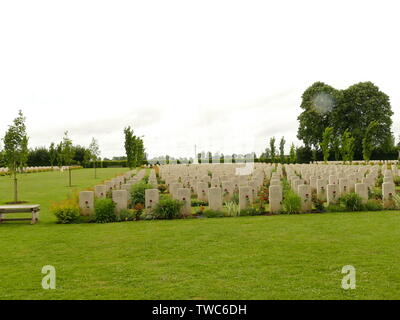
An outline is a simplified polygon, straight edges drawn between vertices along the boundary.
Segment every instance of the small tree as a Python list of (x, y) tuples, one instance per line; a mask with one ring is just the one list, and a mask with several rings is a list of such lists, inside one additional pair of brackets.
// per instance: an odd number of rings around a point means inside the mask
[(293, 143), (292, 142), (290, 149), (290, 162), (292, 163), (296, 163), (297, 161), (297, 156), (296, 149)]
[(362, 141), (363, 155), (364, 160), (367, 162), (369, 161), (373, 150), (374, 146), (375, 135), (377, 130), (378, 124), (378, 122), (374, 120), (375, 121), (371, 121), (366, 130), (365, 135)]
[(135, 158), (135, 137), (133, 133), (133, 129), (129, 126), (124, 129), (125, 139), (125, 144), (124, 144), (127, 157), (127, 164), (130, 169), (136, 167)]
[(349, 129), (346, 129), (342, 136), (342, 143), (341, 150), (342, 156), (344, 163), (347, 161), (352, 162), (354, 155), (354, 148), (355, 138), (351, 136)]
[(341, 150), (340, 147), (341, 146), (340, 135), (338, 134), (332, 134), (331, 139), (331, 146), (333, 150), (334, 154), (334, 157), (335, 161), (339, 161), (340, 159)]
[(57, 150), (53, 141), (50, 145), (49, 150), (49, 158), (51, 167), (53, 168), (54, 165), (56, 161), (57, 157)]
[(330, 149), (332, 140), (332, 136), (333, 128), (331, 127), (326, 127), (324, 131), (322, 141), (320, 145), (323, 153), (324, 162), (326, 163), (328, 161), (329, 157)]
[(61, 142), (57, 145), (56, 150), (56, 156), (57, 154), (56, 159), (57, 165), (61, 170), (61, 166), (62, 168), (64, 162), (63, 159), (63, 155), (62, 151), (63, 145), (62, 147), (62, 142)]
[(18, 171), (22, 171), (26, 165), (28, 157), (28, 137), (26, 132), (25, 119), (23, 115), (21, 110), (19, 110), (18, 117), (14, 119), (13, 124), (14, 125), (10, 125), (3, 139), (4, 145), (4, 157), (10, 174), (14, 179), (14, 202), (17, 203), (18, 201), (18, 186), (17, 175)]
[(73, 146), (72, 141), (68, 136), (68, 132), (67, 130), (64, 134), (64, 138), (61, 144), (62, 148), (61, 154), (62, 152), (62, 158), (64, 162), (68, 167), (69, 179), (69, 187), (71, 187), (72, 186), (71, 181), (72, 180), (71, 175), (71, 168), (72, 162), (74, 155), (74, 150)]
[(94, 166), (94, 175), (95, 179), (97, 178), (96, 169), (96, 162), (100, 156), (100, 151), (99, 146), (97, 141), (93, 136), (91, 144), (89, 145), (90, 155), (91, 153), (91, 158), (93, 162)]
[(274, 163), (275, 161), (276, 150), (275, 143), (275, 137), (271, 137), (273, 138), (270, 138), (270, 146), (271, 162)]
[(317, 159), (317, 150), (315, 146), (312, 150), (312, 158), (311, 158), (314, 163)]
[(280, 157), (281, 163), (284, 163), (284, 147), (286, 142), (283, 136), (282, 137), (280, 141), (280, 145), (279, 147), (280, 153)]

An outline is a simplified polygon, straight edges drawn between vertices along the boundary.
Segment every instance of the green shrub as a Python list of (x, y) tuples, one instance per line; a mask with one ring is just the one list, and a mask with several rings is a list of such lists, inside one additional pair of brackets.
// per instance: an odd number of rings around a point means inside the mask
[(394, 178), (394, 182), (396, 186), (400, 186), (400, 176), (395, 176)]
[(208, 209), (203, 212), (203, 215), (208, 218), (215, 218), (222, 217), (224, 216), (224, 212), (223, 212), (219, 210), (216, 210)]
[(260, 215), (263, 213), (255, 208), (251, 207), (248, 208), (240, 210), (240, 216), (251, 216)]
[(133, 221), (137, 219), (137, 216), (135, 211), (131, 209), (124, 209), (126, 210), (122, 210), (119, 212), (119, 216), (117, 216), (117, 220), (122, 222), (125, 221)]
[(55, 215), (57, 219), (57, 223), (63, 224), (67, 224), (76, 223), (80, 221), (80, 210), (78, 206), (77, 205), (73, 205), (66, 203), (68, 204), (53, 205), (51, 209), (51, 212)]
[(312, 202), (316, 210), (320, 212), (324, 212), (325, 210), (324, 201), (318, 198), (317, 192), (315, 191), (313, 192), (312, 193)]
[(380, 189), (375, 189), (371, 191), (372, 190), (368, 189), (368, 197), (372, 199), (382, 200), (383, 196), (382, 194), (382, 190)]
[(159, 184), (158, 186), (158, 190), (162, 193), (164, 193), (167, 189), (167, 188), (166, 184)]
[(286, 191), (286, 192), (282, 203), (284, 212), (290, 214), (299, 213), (301, 209), (301, 198), (292, 190), (290, 189)]
[(383, 180), (383, 176), (381, 175), (376, 179), (375, 186), (378, 187), (382, 186)]
[(353, 192), (351, 192), (344, 195), (340, 198), (340, 203), (344, 206), (347, 211), (359, 211), (363, 210), (363, 202), (361, 197), (357, 194)]
[(400, 196), (399, 194), (395, 194), (395, 196), (394, 194), (392, 198), (394, 205), (393, 203), (393, 208), (398, 210), (399, 208), (400, 210)]
[(235, 204), (239, 204), (239, 194), (236, 192), (234, 192), (232, 196), (231, 201), (235, 203)]
[(225, 203), (225, 207), (227, 210), (226, 216), (231, 216), (229, 217), (238, 216), (240, 215), (240, 212), (239, 205), (232, 201)]
[(378, 211), (383, 209), (382, 202), (379, 200), (373, 199), (369, 199), (364, 205), (364, 210), (369, 211)]
[(170, 197), (162, 197), (158, 203), (155, 207), (153, 211), (153, 214), (156, 219), (171, 219), (180, 218), (181, 216), (181, 210), (183, 206), (183, 202), (177, 200)]
[(117, 217), (115, 213), (115, 204), (112, 200), (112, 199), (107, 198), (103, 198), (101, 199), (97, 199), (95, 202), (95, 222), (100, 223), (104, 223), (113, 222), (117, 221)]
[(208, 202), (203, 200), (195, 199), (191, 199), (191, 206), (194, 207), (204, 206), (208, 206)]
[(131, 205), (134, 206), (139, 203), (144, 204), (145, 202), (145, 190), (148, 189), (152, 189), (153, 187), (152, 185), (145, 182), (145, 181), (141, 181), (131, 186), (130, 195), (131, 201)]

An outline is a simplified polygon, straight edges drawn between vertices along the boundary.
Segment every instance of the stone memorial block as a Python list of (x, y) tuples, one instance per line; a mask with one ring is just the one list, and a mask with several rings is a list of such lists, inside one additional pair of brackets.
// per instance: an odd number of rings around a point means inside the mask
[(303, 184), (298, 186), (298, 192), (297, 192), (301, 199), (301, 211), (304, 212), (310, 212), (312, 209), (312, 202), (311, 187), (312, 186)]
[(349, 192), (350, 192), (349, 183), (348, 184), (348, 179), (344, 178), (339, 178), (339, 194), (340, 196), (344, 195)]
[(329, 178), (329, 184), (336, 184), (337, 186), (338, 182), (338, 179), (336, 175), (330, 175)]
[(349, 174), (347, 178), (348, 179), (349, 191), (350, 192), (354, 192), (355, 188), (356, 178), (354, 174)]
[(172, 197), (172, 198), (176, 199), (177, 195), (176, 196), (176, 192), (178, 188), (182, 188), (183, 186), (183, 184), (179, 182), (174, 182), (176, 183), (171, 183), (169, 189), (170, 193)]
[(191, 194), (190, 189), (186, 188), (178, 188), (176, 194), (177, 192), (177, 198), (178, 200), (183, 202), (184, 204), (181, 210), (182, 210), (181, 213), (186, 216), (191, 215)]
[(311, 175), (309, 179), (310, 185), (312, 190), (317, 190), (317, 177), (315, 175)]
[(326, 188), (327, 188), (327, 203), (328, 205), (333, 204), (337, 204), (340, 196), (339, 195), (339, 188), (337, 184), (328, 184)]
[(223, 201), (226, 202), (230, 201), (231, 200), (235, 189), (233, 183), (230, 181), (223, 181), (222, 183)]
[(301, 179), (297, 179), (293, 181), (293, 185), (292, 188), (296, 193), (298, 192), (298, 188), (300, 185), (304, 185), (304, 181)]
[(393, 178), (389, 176), (390, 177), (384, 177), (383, 179), (383, 183), (393, 183)]
[(114, 189), (113, 187), (113, 183), (110, 181), (105, 181), (106, 191), (107, 192), (109, 192)]
[(253, 200), (252, 195), (252, 191), (251, 187), (247, 186), (242, 186), (244, 187), (239, 187), (239, 204), (240, 210), (248, 208), (252, 204)]
[(146, 189), (145, 192), (145, 206), (146, 210), (150, 211), (153, 210), (158, 203), (159, 201), (159, 190), (157, 189)]
[(211, 187), (217, 188), (220, 187), (220, 179), (217, 177), (213, 177), (211, 180)]
[(280, 185), (270, 185), (269, 190), (269, 205), (270, 213), (278, 213), (282, 211), (282, 202), (283, 198), (282, 191), (282, 186)]
[(208, 189), (209, 208), (213, 210), (222, 210), (223, 205), (222, 204), (222, 192), (221, 188), (218, 187), (218, 188), (213, 187)]
[(131, 188), (131, 184), (122, 184), (121, 187), (122, 190), (125, 190), (129, 192)]
[(96, 198), (105, 198), (106, 196), (106, 186), (104, 185), (96, 185), (95, 188), (95, 192), (94, 190)]
[(116, 205), (115, 209), (117, 214), (122, 210), (126, 210), (128, 206), (128, 192), (125, 190), (113, 190), (112, 193), (112, 199)]
[(270, 182), (270, 186), (279, 185), (281, 185), (281, 181), (278, 179), (272, 179)]
[(368, 200), (368, 188), (367, 184), (363, 183), (356, 183), (355, 186), (355, 191), (362, 199), (363, 203), (367, 202)]
[(92, 191), (81, 191), (79, 194), (79, 205), (81, 213), (81, 215), (86, 216), (90, 215), (94, 213), (94, 192)]
[(317, 195), (318, 199), (323, 200), (321, 201), (326, 201), (326, 191), (327, 181), (324, 179), (317, 179)]
[(249, 180), (248, 185), (251, 189), (252, 191), (252, 195), (253, 199), (256, 199), (258, 193), (258, 189), (257, 185), (255, 181), (250, 181)]
[(204, 201), (208, 201), (208, 183), (204, 182), (198, 182), (197, 185), (197, 196), (199, 200)]
[(393, 197), (395, 194), (395, 184), (392, 182), (384, 182), (382, 185), (382, 195), (384, 208), (394, 207), (393, 206)]

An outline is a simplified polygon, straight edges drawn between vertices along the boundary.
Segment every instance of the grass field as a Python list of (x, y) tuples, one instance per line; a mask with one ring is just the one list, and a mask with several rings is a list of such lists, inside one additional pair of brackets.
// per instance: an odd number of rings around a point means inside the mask
[[(6, 222), (0, 226), (0, 299), (400, 299), (400, 213), (392, 211), (380, 212), (336, 213), (205, 219), (193, 219), (166, 221), (147, 221), (104, 224), (58, 225), (48, 211), (49, 199), (62, 200), (68, 193), (66, 174), (54, 172), (25, 175), (21, 179), (21, 199), (40, 203), (42, 207), (40, 223), (33, 226), (26, 222), (16, 223)], [(41, 286), (41, 270), (44, 265), (53, 265), (57, 272), (57, 290), (43, 290)], [(345, 291), (341, 287), (341, 270), (344, 265), (353, 265), (357, 272), (357, 289)], [(75, 188), (84, 188), (95, 184), (91, 170), (78, 170), (73, 172)], [(0, 176), (0, 197), (3, 202), (11, 198), (11, 179)], [(99, 174), (100, 181), (119, 173), (122, 169), (103, 169)]]

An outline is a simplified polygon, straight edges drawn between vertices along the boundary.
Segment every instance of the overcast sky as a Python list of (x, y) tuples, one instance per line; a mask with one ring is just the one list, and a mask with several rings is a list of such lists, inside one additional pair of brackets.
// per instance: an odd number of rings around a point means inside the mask
[(98, 139), (104, 157), (123, 156), (123, 128), (130, 124), (138, 135), (144, 135), (145, 146), (150, 157), (168, 154), (174, 156), (193, 156), (195, 143), (198, 150), (228, 153), (262, 152), (271, 136), (285, 136), (288, 150), (291, 142), (300, 145), (296, 137), (302, 92), (315, 81), (322, 81), (341, 90), (359, 81), (372, 81), (390, 96), (393, 110), (393, 130), (397, 138), (399, 132), (400, 92), (399, 7), (395, 1), (217, 1), (115, 1), (55, 1), (6, 1), (0, 0), (0, 137), (21, 108), (26, 116), (31, 148), (60, 141), (66, 129), (75, 144), (88, 145), (93, 137)]

